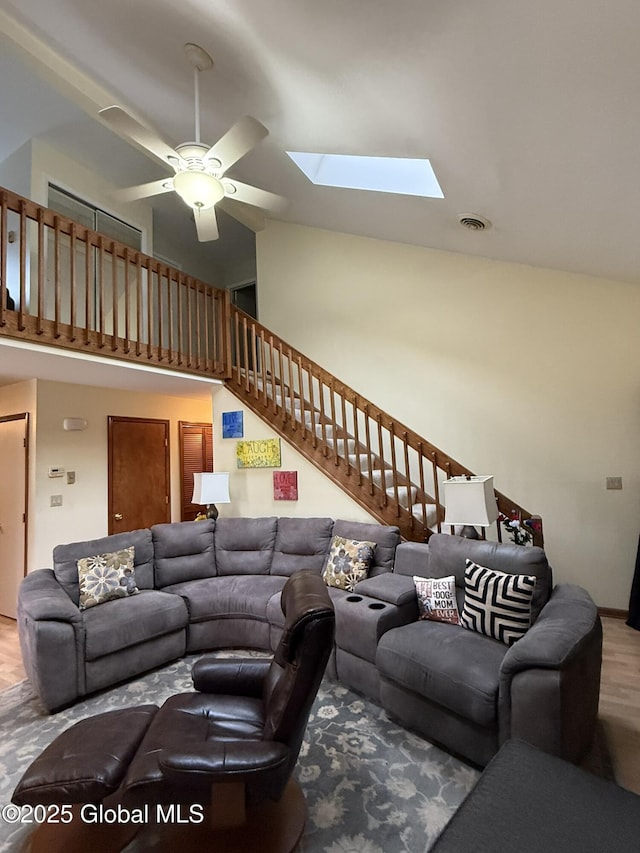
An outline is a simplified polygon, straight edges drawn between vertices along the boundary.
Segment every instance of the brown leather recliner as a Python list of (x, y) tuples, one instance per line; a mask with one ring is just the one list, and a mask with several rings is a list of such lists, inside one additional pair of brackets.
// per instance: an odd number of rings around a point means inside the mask
[[(217, 659), (211, 656), (198, 660), (192, 672), (197, 692), (174, 695), (158, 709), (154, 705), (108, 712), (80, 721), (55, 739), (28, 768), (11, 797), (15, 804), (102, 803), (131, 810), (150, 805), (146, 812), (153, 816), (157, 804), (211, 804), (215, 811), (217, 799), (239, 811), (227, 792), (241, 790), (243, 805), (265, 807), (269, 801), (277, 801), (284, 821), (291, 810), (284, 793), (296, 763), (311, 709), (333, 645), (335, 618), (333, 605), (321, 576), (304, 569), (289, 577), (282, 591), (282, 607), (285, 618), (283, 635), (273, 658)], [(302, 813), (301, 822), (291, 829), (291, 842), (284, 846), (279, 836), (273, 846), (264, 845), (264, 849), (292, 849), (304, 826), (304, 799), (297, 785), (297, 810)], [(73, 843), (82, 845), (88, 827), (78, 825), (63, 828)], [(121, 849), (132, 835), (120, 833), (109, 849)], [(44, 835), (34, 849), (46, 851), (49, 840)]]

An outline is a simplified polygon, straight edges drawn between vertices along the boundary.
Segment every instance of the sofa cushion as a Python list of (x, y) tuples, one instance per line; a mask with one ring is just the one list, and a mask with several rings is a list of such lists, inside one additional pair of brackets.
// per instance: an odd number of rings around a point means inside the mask
[(461, 620), (463, 627), (483, 634), (510, 645), (525, 634), (531, 623), (531, 605), (536, 579), (534, 575), (515, 575), (494, 571), (478, 565), (468, 559), (465, 571), (465, 597)]
[(195, 522), (178, 522), (154, 525), (151, 529), (154, 550), (155, 576), (156, 587), (160, 589), (172, 584), (216, 575), (214, 555), (214, 520), (207, 520)]
[(457, 604), (455, 582), (454, 575), (446, 578), (425, 578), (417, 576), (413, 577), (417, 598), (420, 619), (444, 622), (456, 625), (460, 624), (460, 617)]
[(126, 597), (138, 593), (138, 588), (135, 582), (134, 561), (134, 548), (130, 547), (120, 551), (83, 558), (78, 561), (79, 595), (79, 610), (84, 610), (108, 601)]
[(215, 557), (218, 575), (234, 575), (245, 574), (254, 575), (269, 574), (272, 561), (277, 529), (277, 517), (267, 517), (265, 518), (219, 518), (216, 523), (215, 536)]
[(500, 642), (453, 625), (426, 621), (419, 621), (387, 631), (380, 639), (376, 655), (376, 664), (382, 676), (413, 692), (449, 709), (455, 713), (484, 727), (495, 726), (497, 718), (497, 703), (500, 665), (509, 648)]
[(552, 587), (552, 572), (543, 549), (536, 547), (528, 547), (485, 540), (473, 540), (458, 536), (446, 534), (433, 534), (429, 540), (429, 577), (443, 577), (453, 574), (456, 578), (456, 585), (463, 588), (465, 583), (466, 560), (470, 559), (483, 567), (510, 574), (534, 575), (537, 580), (532, 602), (532, 623), (549, 598)]
[(107, 602), (99, 607), (90, 608), (83, 613), (86, 646), (85, 657), (90, 661), (134, 645), (168, 634), (186, 627), (188, 620), (187, 609), (181, 597), (154, 590), (144, 590), (133, 596), (116, 601)]
[(188, 610), (190, 623), (207, 621), (213, 619), (242, 617), (246, 616), (267, 621), (267, 605), (274, 596), (278, 596), (286, 581), (285, 576), (251, 576), (241, 575), (219, 577), (178, 584), (165, 588), (165, 592), (169, 592), (184, 599)]
[(400, 542), (400, 533), (398, 527), (371, 523), (354, 522), (342, 520), (335, 520), (333, 527), (332, 535), (362, 541), (373, 541), (376, 545), (373, 560), (368, 573), (368, 577), (374, 577), (379, 574), (393, 570), (395, 550)]
[(151, 533), (147, 528), (135, 531), (117, 534), (97, 539), (55, 546), (53, 550), (53, 570), (56, 579), (77, 606), (79, 602), (78, 560), (99, 554), (120, 551), (129, 547), (134, 547), (134, 568), (138, 589), (152, 589), (154, 585), (153, 556), (154, 552)]
[(334, 536), (322, 575), (327, 586), (347, 590), (352, 592), (358, 582), (367, 578), (369, 569), (373, 560), (376, 544), (373, 542), (353, 540), (338, 536)]
[(323, 569), (332, 539), (333, 520), (329, 518), (297, 518), (279, 517), (277, 523), (277, 530), (270, 574), (288, 576), (300, 569), (311, 569), (319, 574)]

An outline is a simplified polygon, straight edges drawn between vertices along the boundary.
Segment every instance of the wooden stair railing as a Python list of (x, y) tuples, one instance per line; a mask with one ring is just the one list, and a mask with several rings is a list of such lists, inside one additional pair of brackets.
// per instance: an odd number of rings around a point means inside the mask
[[(444, 512), (441, 499), (443, 481), (453, 476), (472, 475), (471, 471), (382, 410), (275, 335), (247, 314), (231, 306), (232, 371), (226, 385), (253, 411), (268, 422), (274, 429), (382, 523), (397, 525), (405, 539), (422, 541), (428, 539), (432, 532), (443, 530)], [(498, 509), (508, 519), (516, 518), (529, 525), (535, 544), (543, 544), (541, 520), (496, 490)], [(497, 524), (497, 539), (502, 539), (501, 527)]]
[[(443, 527), (441, 485), (446, 478), (473, 473), (406, 426), (394, 419), (230, 303), (228, 291), (217, 289), (14, 193), (0, 188), (0, 335), (224, 380), (242, 401), (381, 522), (398, 525), (405, 539), (424, 540)], [(498, 510), (505, 516), (531, 522), (536, 544), (542, 544), (541, 521), (497, 491)], [(16, 307), (9, 309), (9, 292)]]

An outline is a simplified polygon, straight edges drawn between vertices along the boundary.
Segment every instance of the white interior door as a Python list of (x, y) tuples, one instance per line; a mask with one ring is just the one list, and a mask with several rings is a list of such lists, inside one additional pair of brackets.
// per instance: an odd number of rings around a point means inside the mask
[(0, 418), (0, 614), (15, 619), (18, 588), (25, 572), (26, 488), (27, 436), (28, 419), (26, 415), (20, 415), (14, 418)]

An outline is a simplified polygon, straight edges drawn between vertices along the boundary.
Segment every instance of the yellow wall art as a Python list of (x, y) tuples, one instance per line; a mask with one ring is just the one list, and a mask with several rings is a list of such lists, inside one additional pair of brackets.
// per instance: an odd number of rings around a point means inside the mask
[(250, 468), (281, 467), (281, 452), (280, 439), (264, 439), (262, 440), (252, 440), (238, 441), (236, 449), (237, 463), (237, 468)]

